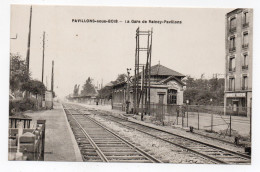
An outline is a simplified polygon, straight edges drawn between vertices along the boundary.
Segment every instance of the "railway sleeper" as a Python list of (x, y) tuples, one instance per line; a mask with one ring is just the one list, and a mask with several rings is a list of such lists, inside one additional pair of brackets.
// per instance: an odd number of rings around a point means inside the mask
[(114, 162), (121, 163), (119, 162), (126, 163), (150, 163), (153, 161), (149, 160), (110, 160), (110, 162)]
[(130, 156), (133, 155), (140, 155), (140, 153), (136, 152), (104, 152), (105, 155), (108, 156), (114, 155), (115, 156), (125, 155), (126, 154)]

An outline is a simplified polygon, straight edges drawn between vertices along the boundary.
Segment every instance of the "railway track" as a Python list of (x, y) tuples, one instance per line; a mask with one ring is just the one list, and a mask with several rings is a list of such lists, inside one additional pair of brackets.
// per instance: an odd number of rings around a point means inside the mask
[(124, 162), (147, 163), (151, 163), (155, 162), (160, 163), (162, 162), (145, 151), (135, 146), (135, 145), (124, 139), (109, 129), (104, 126), (100, 123), (89, 117), (84, 111), (82, 112), (70, 105), (63, 105), (66, 114), (69, 121), (77, 142), (82, 155), (83, 161), (94, 162)]
[[(208, 159), (215, 163), (226, 164), (250, 164), (251, 162), (251, 157), (248, 155), (241, 153), (233, 151), (217, 146), (216, 146), (199, 141), (175, 134), (166, 131), (151, 127), (142, 125), (133, 121), (128, 121), (128, 120), (109, 115), (103, 115), (103, 118), (107, 118), (106, 119), (117, 123), (123, 126), (146, 134), (174, 145), (187, 150), (193, 153)], [(82, 110), (87, 109), (85, 108), (80, 106), (76, 106)]]
[[(101, 115), (101, 117), (114, 122), (127, 128), (135, 130), (166, 142), (179, 147), (199, 156), (207, 159), (214, 163), (223, 164), (250, 164), (251, 162), (251, 157), (247, 155), (242, 153), (236, 152), (220, 147), (216, 146), (196, 140), (168, 132), (155, 128), (147, 126), (142, 125), (133, 121), (128, 121), (128, 120), (109, 115)], [(81, 106), (77, 105), (74, 106), (82, 113), (84, 113), (84, 111), (88, 111), (90, 114), (89, 110)]]
[(103, 116), (103, 118), (107, 118), (106, 119), (117, 123), (128, 128), (133, 129), (151, 136), (169, 143), (182, 148), (206, 158), (216, 163), (225, 164), (250, 164), (251, 160), (251, 157), (245, 154), (240, 153), (225, 149), (225, 148), (220, 147), (209, 144), (203, 142), (178, 135), (155, 128), (139, 124), (132, 121), (128, 121), (124, 119), (112, 116)]

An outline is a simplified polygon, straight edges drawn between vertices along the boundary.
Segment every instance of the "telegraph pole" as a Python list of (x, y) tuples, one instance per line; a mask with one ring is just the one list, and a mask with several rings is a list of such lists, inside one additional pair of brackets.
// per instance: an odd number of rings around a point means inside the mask
[(45, 32), (43, 32), (43, 51), (42, 64), (42, 82), (43, 84), (44, 76), (44, 60), (45, 46)]
[(52, 69), (51, 82), (51, 86), (52, 100), (52, 107), (51, 107), (53, 110), (53, 105), (54, 91), (54, 87), (53, 89), (54, 85), (54, 62), (52, 59)]
[(54, 61), (52, 61), (52, 72), (51, 85), (51, 91), (53, 94), (54, 88)]
[(126, 104), (127, 105), (126, 108), (127, 106), (126, 110), (127, 115), (129, 112), (130, 98), (130, 72), (131, 68), (127, 68), (127, 95)]
[(30, 54), (30, 46), (31, 32), (31, 28), (32, 14), (32, 5), (30, 8), (30, 13), (29, 28), (28, 38), (27, 51), (26, 58), (27, 70), (27, 74), (29, 77), (29, 68)]

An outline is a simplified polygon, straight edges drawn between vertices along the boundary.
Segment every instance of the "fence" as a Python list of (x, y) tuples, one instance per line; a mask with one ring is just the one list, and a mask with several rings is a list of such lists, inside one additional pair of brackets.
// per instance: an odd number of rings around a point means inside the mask
[[(28, 160), (43, 161), (44, 159), (44, 153), (45, 133), (45, 120), (37, 120), (37, 124), (36, 124), (35, 128), (19, 128), (21, 129), (15, 128), (9, 128), (9, 160)], [(18, 158), (17, 154), (21, 154), (20, 158), (19, 156)]]
[(151, 109), (150, 115), (155, 119), (163, 123), (163, 125), (173, 125), (183, 127), (191, 127), (200, 130), (202, 129), (211, 132), (215, 132), (231, 136), (231, 135), (240, 137), (242, 136), (251, 138), (251, 107), (241, 107), (237, 108), (218, 106), (198, 106), (186, 105), (182, 106), (174, 105), (165, 105), (154, 104), (150, 105)]
[(124, 103), (113, 103), (112, 109), (124, 111), (126, 111), (126, 104)]
[[(251, 137), (251, 107), (236, 107), (238, 108), (230, 107), (219, 106), (201, 105), (174, 105), (154, 104), (150, 104), (150, 113), (147, 109), (147, 105), (144, 105), (144, 108), (137, 108), (137, 113), (143, 113), (149, 115), (145, 117), (152, 119), (150, 120), (158, 121), (163, 125), (171, 125), (184, 128), (187, 127), (191, 127), (198, 130), (205, 130), (211, 132), (216, 132), (224, 135), (244, 137)], [(116, 109), (124, 111), (125, 107), (123, 103), (117, 103), (119, 104), (114, 104), (113, 109)]]

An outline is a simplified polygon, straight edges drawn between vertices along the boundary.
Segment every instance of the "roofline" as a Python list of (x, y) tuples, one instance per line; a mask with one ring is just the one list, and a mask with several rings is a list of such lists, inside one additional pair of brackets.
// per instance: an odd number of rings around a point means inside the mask
[(226, 12), (226, 16), (230, 15), (232, 13), (242, 10), (246, 9), (244, 8), (237, 8), (233, 10), (227, 13)]
[(124, 82), (117, 83), (112, 86), (113, 88), (117, 86), (126, 84), (126, 81), (122, 81)]

